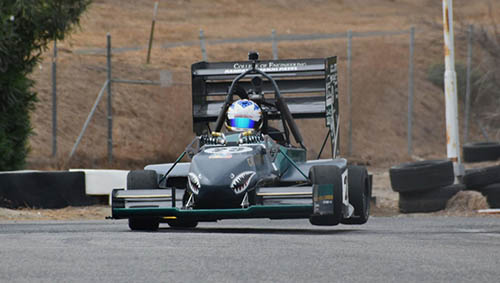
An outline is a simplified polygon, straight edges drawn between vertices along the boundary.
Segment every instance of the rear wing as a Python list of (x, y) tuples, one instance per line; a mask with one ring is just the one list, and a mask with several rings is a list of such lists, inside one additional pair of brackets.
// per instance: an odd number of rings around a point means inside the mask
[[(289, 108), (293, 118), (297, 119), (316, 118), (326, 118), (327, 126), (334, 129), (337, 124), (338, 112), (337, 71), (336, 65), (338, 57), (327, 57), (329, 58), (278, 60), (266, 60), (258, 61), (257, 68), (271, 76), (276, 82), (285, 101)], [(193, 131), (200, 135), (210, 122), (215, 122), (223, 105), (229, 88), (234, 78), (245, 71), (251, 68), (252, 61), (236, 61), (232, 62), (199, 62), (191, 65), (192, 77), (192, 95)], [(265, 95), (274, 93), (273, 85), (267, 80), (263, 79), (262, 91)], [(240, 81), (239, 85), (247, 91), (253, 89), (250, 80), (254, 75), (250, 75)], [(281, 119), (281, 113), (269, 114), (268, 119)]]

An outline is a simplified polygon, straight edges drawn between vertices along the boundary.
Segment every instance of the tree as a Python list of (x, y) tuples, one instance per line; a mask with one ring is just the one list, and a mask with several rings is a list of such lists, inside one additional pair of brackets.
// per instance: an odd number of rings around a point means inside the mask
[(34, 109), (37, 97), (32, 88), (35, 83), (28, 76), (39, 61), (42, 53), (52, 40), (62, 40), (74, 27), (78, 25), (80, 16), (90, 4), (91, 0), (1, 0), (0, 5), (0, 170), (16, 170), (24, 167), (26, 157), (29, 151), (28, 138), (32, 131), (30, 120), (30, 112)]

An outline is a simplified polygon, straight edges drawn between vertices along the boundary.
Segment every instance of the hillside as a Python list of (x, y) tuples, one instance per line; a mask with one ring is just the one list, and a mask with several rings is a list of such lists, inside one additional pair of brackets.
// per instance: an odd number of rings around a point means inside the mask
[[(81, 22), (81, 27), (67, 41), (59, 42), (58, 73), (58, 156), (52, 159), (51, 50), (47, 50), (39, 67), (33, 75), (40, 101), (32, 117), (34, 133), (30, 140), (31, 149), (28, 167), (47, 169), (73, 167), (108, 168), (139, 168), (148, 163), (173, 161), (192, 138), (191, 113), (190, 64), (202, 60), (199, 45), (162, 49), (163, 44), (198, 40), (199, 28), (203, 29), (208, 40), (256, 36), (269, 36), (273, 27), (278, 34), (311, 34), (372, 31), (384, 31), (417, 28), (415, 54), (414, 158), (441, 158), (446, 156), (444, 96), (441, 90), (426, 80), (426, 72), (431, 64), (443, 62), (441, 21), (442, 13), (441, 2), (433, 0), (342, 0), (330, 1), (324, 0), (302, 1), (298, 0), (256, 1), (219, 0), (212, 1), (194, 0), (160, 1), (151, 64), (145, 65), (146, 48), (113, 54), (113, 78), (159, 80), (159, 72), (166, 69), (172, 73), (174, 84), (168, 87), (113, 84), (114, 142), (114, 164), (107, 164), (107, 136), (106, 99), (103, 99), (73, 159), (68, 163), (68, 156), (99, 91), (106, 79), (106, 57), (102, 54), (86, 54), (80, 51), (106, 47), (106, 33), (111, 33), (113, 47), (146, 47), (148, 39), (154, 1), (138, 0), (95, 0)], [(386, 165), (411, 159), (407, 154), (408, 35), (358, 38), (353, 39), (353, 157), (357, 160), (365, 160), (374, 165)], [(279, 42), (279, 58), (322, 57), (337, 55), (339, 59), (341, 110), (341, 151), (347, 154), (346, 39)], [(248, 51), (255, 48), (264, 60), (272, 57), (270, 43), (229, 43), (207, 46), (209, 61), (244, 60)], [(489, 23), (488, 1), (455, 0), (455, 17), (462, 24), (469, 23), (480, 24)], [(300, 121), (309, 150), (309, 158), (315, 157), (326, 133), (323, 120)], [(465, 61), (465, 43), (457, 40), (456, 61)], [(472, 129), (471, 139), (478, 136), (478, 130)], [(494, 12), (500, 11), (500, 5), (495, 5)]]

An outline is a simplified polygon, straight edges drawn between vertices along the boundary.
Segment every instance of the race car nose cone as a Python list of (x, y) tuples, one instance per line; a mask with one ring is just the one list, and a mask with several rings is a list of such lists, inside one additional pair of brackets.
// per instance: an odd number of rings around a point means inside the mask
[(241, 202), (244, 194), (236, 194), (227, 186), (202, 186), (198, 195), (195, 195), (195, 202), (196, 208), (235, 208), (240, 207)]

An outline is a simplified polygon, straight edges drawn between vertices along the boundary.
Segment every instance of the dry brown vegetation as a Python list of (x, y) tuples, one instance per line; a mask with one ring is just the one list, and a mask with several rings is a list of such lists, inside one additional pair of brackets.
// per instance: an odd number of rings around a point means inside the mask
[[(438, 158), (446, 155), (444, 101), (442, 91), (426, 80), (426, 71), (430, 65), (443, 60), (441, 30), (425, 23), (436, 23), (438, 27), (442, 18), (441, 1), (431, 0), (344, 0), (328, 1), (324, 0), (302, 1), (298, 0), (254, 1), (220, 0), (211, 1), (193, 0), (160, 1), (151, 65), (145, 65), (146, 49), (121, 53), (113, 55), (113, 74), (114, 78), (158, 80), (160, 70), (168, 70), (173, 73), (174, 84), (166, 88), (150, 86), (113, 85), (113, 101), (114, 123), (113, 136), (115, 161), (110, 165), (106, 163), (107, 126), (105, 98), (101, 103), (73, 159), (68, 164), (67, 157), (102, 85), (106, 79), (105, 55), (82, 55), (79, 50), (106, 47), (106, 32), (112, 34), (113, 47), (147, 46), (154, 1), (110, 0), (95, 0), (82, 20), (81, 27), (70, 39), (59, 43), (58, 74), (58, 156), (51, 159), (51, 49), (45, 53), (45, 58), (33, 75), (40, 101), (32, 117), (35, 134), (30, 138), (31, 150), (28, 167), (46, 169), (77, 167), (100, 168), (139, 168), (149, 163), (172, 161), (191, 139), (191, 109), (190, 64), (202, 59), (199, 46), (162, 49), (161, 44), (183, 41), (196, 41), (201, 27), (208, 39), (269, 35), (273, 28), (280, 34), (335, 33), (339, 32), (407, 29), (412, 25), (417, 28), (415, 53), (414, 157), (407, 156), (407, 139), (408, 35), (364, 38), (354, 38), (353, 46), (353, 158), (380, 167), (415, 158)], [(287, 58), (339, 56), (340, 86), (342, 127), (341, 144), (342, 153), (347, 151), (346, 39), (279, 42), (279, 58)], [(209, 60), (244, 60), (249, 49), (259, 50), (262, 58), (271, 58), (271, 43), (246, 43), (236, 44), (211, 45), (207, 47)], [(488, 1), (455, 0), (455, 17), (464, 23), (488, 24)], [(311, 157), (315, 157), (325, 133), (324, 120), (300, 121)], [(465, 43), (457, 40), (457, 60), (465, 61)], [(471, 136), (478, 136), (478, 131), (473, 129)], [(493, 5), (494, 11), (499, 11), (500, 5)]]

